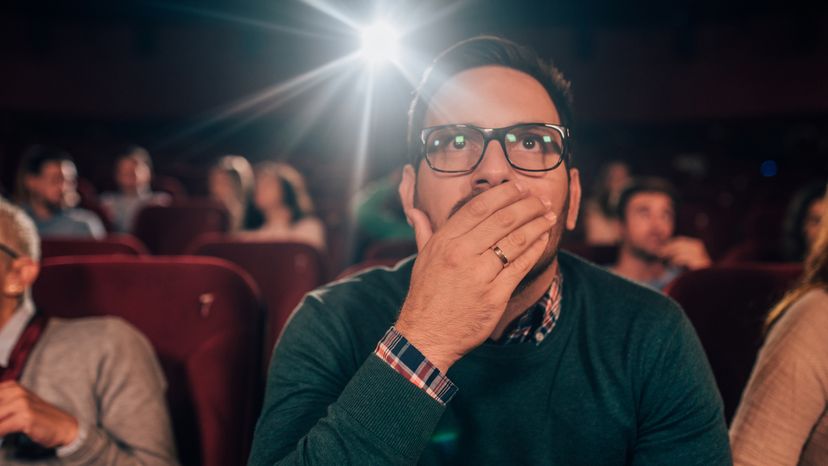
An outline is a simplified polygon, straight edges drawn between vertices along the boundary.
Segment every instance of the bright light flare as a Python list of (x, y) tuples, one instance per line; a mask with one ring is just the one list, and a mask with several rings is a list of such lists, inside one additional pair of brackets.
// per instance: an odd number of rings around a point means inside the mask
[(373, 64), (389, 61), (392, 62), (396, 61), (398, 53), (398, 42), (399, 36), (397, 32), (390, 24), (380, 21), (364, 28), (361, 33), (362, 43), (361, 53), (364, 59)]

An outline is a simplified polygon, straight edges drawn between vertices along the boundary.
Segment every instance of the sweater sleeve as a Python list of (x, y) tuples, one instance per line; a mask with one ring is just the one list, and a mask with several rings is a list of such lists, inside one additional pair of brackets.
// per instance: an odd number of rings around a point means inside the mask
[(99, 405), (97, 425), (84, 425), (85, 438), (69, 453), (61, 456), (62, 464), (73, 465), (84, 465), (103, 464), (123, 466), (134, 465), (151, 465), (162, 466), (178, 464), (164, 395), (166, 386), (160, 366), (148, 341), (139, 333), (123, 321), (112, 319), (107, 325), (106, 348), (102, 349), (104, 356), (99, 365), (99, 378), (94, 389)]
[(350, 363), (347, 355), (355, 354), (354, 343), (333, 311), (309, 297), (297, 311), (283, 334), (272, 359), (263, 411), (258, 423), (249, 464), (253, 466), (277, 465), (355, 464), (415, 464), (429, 440), (442, 415), (445, 408), (424, 391), (408, 381), (368, 348), (360, 357), (362, 362)]
[(641, 384), (638, 406), (638, 434), (631, 463), (638, 466), (667, 464), (676, 465), (732, 465), (721, 398), (702, 347), (691, 324), (681, 311), (674, 307), (664, 312), (678, 317), (669, 319), (672, 323), (650, 337), (642, 355)]
[(735, 465), (790, 465), (799, 464), (802, 451), (820, 418), (825, 415), (826, 401), (828, 397), (828, 368), (824, 359), (828, 352), (828, 342), (824, 333), (828, 325), (828, 295), (823, 294), (820, 300), (818, 294), (808, 295), (792, 306), (772, 329), (760, 353), (731, 428), (731, 435)]

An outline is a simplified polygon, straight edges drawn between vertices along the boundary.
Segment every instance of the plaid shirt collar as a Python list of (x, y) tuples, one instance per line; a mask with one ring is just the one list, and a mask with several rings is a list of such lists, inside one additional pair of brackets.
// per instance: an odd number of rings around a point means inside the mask
[(560, 271), (554, 278), (548, 291), (532, 306), (519, 317), (512, 321), (499, 339), (493, 343), (500, 345), (506, 345), (534, 341), (536, 345), (540, 344), (543, 340), (554, 328), (559, 319), (561, 308), (561, 293), (563, 278)]

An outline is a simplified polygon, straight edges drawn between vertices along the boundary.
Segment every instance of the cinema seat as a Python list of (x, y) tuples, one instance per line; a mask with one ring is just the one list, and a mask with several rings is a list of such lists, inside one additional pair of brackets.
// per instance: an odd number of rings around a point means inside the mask
[(70, 317), (112, 315), (124, 318), (146, 335), (154, 347), (169, 383), (167, 395), (181, 465), (223, 466), (245, 464), (261, 399), (260, 356), (262, 315), (257, 288), (246, 273), (231, 263), (213, 258), (184, 257), (170, 258), (110, 258), (97, 256), (47, 259), (43, 261), (41, 274), (34, 287), (34, 299), (39, 309), (51, 316)]
[(130, 235), (117, 235), (110, 235), (101, 240), (82, 238), (44, 238), (41, 243), (41, 258), (48, 258), (66, 256), (109, 255), (120, 255), (135, 256), (148, 254), (146, 247), (136, 238)]
[(259, 286), (262, 292), (267, 309), (267, 318), (264, 350), (268, 358), (283, 327), (291, 313), (306, 293), (321, 285), (324, 279), (323, 261), (319, 253), (314, 247), (300, 243), (272, 241), (247, 241), (221, 235), (204, 235), (195, 242), (188, 252), (194, 255), (218, 257), (233, 262), (249, 273)]
[(151, 253), (158, 255), (170, 255), (183, 254), (194, 240), (203, 233), (223, 233), (228, 231), (229, 225), (229, 218), (226, 210), (214, 202), (207, 200), (196, 200), (178, 203), (167, 206), (148, 206), (144, 208), (137, 214), (133, 230), (133, 234), (137, 237), (147, 246)]
[(763, 340), (763, 322), (769, 310), (794, 284), (803, 270), (799, 264), (743, 264), (727, 266), (720, 266), (684, 273), (667, 287), (666, 293), (680, 303), (696, 330), (709, 360), (724, 402), (725, 416), (729, 424), (738, 405), (743, 390), (746, 385), (758, 352)]

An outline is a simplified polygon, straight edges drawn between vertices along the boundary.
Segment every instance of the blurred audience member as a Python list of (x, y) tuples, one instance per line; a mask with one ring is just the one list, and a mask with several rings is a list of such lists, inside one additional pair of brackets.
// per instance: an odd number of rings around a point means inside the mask
[(626, 163), (619, 161), (612, 161), (603, 166), (599, 175), (592, 197), (586, 201), (584, 205), (585, 239), (587, 243), (597, 245), (610, 245), (617, 244), (620, 239), (621, 228), (618, 216), (618, 203), (622, 190), (631, 181), (630, 170)]
[[(766, 322), (767, 336), (732, 424), (730, 432), (735, 465), (828, 465), (828, 337), (828, 226), (828, 222), (822, 222), (811, 250), (806, 260), (803, 277), (799, 285), (785, 296), (769, 314)], [(828, 194), (822, 201), (828, 203)]]
[(798, 262), (804, 259), (810, 247), (814, 244), (821, 220), (828, 208), (828, 203), (824, 198), (826, 187), (824, 182), (818, 182), (806, 186), (797, 191), (787, 209), (784, 226), (782, 250), (784, 261)]
[(617, 274), (659, 290), (663, 288), (684, 270), (692, 270), (707, 267), (712, 263), (702, 240), (686, 237), (674, 237), (677, 200), (676, 192), (668, 182), (654, 177), (632, 181), (622, 192), (619, 198), (618, 207), (621, 229), (621, 241), (618, 262), (610, 269)]
[(152, 169), (152, 162), (148, 151), (140, 146), (132, 145), (126, 147), (117, 154), (114, 173), (114, 178), (118, 187), (118, 192), (109, 192), (101, 195), (101, 203), (108, 213), (116, 230), (121, 233), (131, 231), (135, 216), (141, 208), (147, 205), (161, 205), (170, 203), (170, 196), (165, 193), (155, 193), (151, 191)]
[(254, 174), (251, 166), (245, 157), (234, 155), (228, 155), (219, 159), (217, 163), (211, 168), (208, 178), (208, 189), (211, 197), (221, 203), (227, 210), (230, 216), (230, 232), (236, 232), (261, 226), (262, 218), (260, 214), (253, 205), (252, 198), (254, 186)]
[(75, 208), (79, 200), (77, 189), (77, 172), (75, 164), (68, 153), (58, 148), (40, 145), (36, 145), (27, 150), (20, 163), (17, 179), (18, 201), (33, 219), (42, 237), (87, 237), (102, 238), (107, 233), (99, 217), (92, 212), (84, 209)]
[(326, 249), (325, 229), (323, 224), (314, 214), (313, 204), (302, 176), (296, 169), (284, 163), (264, 162), (256, 166), (255, 177), (254, 204), (264, 217), (264, 224), (257, 230), (241, 233), (248, 238), (302, 242), (307, 243), (321, 250)]
[(398, 242), (409, 241), (414, 242), (414, 230), (408, 223), (401, 205), (398, 189), (402, 172), (398, 169), (388, 175), (368, 184), (355, 195), (353, 203), (353, 214), (363, 247), (375, 242)]
[(0, 451), (0, 463), (6, 465), (39, 464), (176, 465), (176, 454), (164, 395), (165, 383), (161, 369), (147, 340), (131, 326), (120, 319), (105, 317), (74, 319), (49, 318), (37, 312), (29, 291), (39, 272), (40, 245), (35, 226), (22, 210), (0, 198), (0, 371), (0, 435), (3, 439)]

